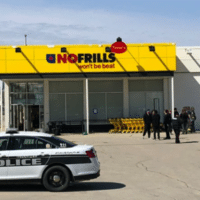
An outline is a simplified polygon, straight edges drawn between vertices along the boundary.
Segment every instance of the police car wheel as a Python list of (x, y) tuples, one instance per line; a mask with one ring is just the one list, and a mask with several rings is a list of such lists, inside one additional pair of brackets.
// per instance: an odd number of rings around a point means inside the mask
[(46, 189), (50, 191), (57, 191), (57, 192), (65, 190), (68, 186), (70, 181), (70, 177), (69, 173), (67, 169), (61, 166), (54, 166), (50, 168), (44, 173), (43, 180), (43, 184)]

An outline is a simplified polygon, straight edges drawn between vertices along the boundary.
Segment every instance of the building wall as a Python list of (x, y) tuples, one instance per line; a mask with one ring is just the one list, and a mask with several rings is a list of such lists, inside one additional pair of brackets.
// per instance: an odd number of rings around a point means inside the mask
[(200, 92), (200, 47), (177, 47), (177, 70), (174, 74), (174, 89), (175, 107), (177, 107), (179, 112), (181, 112), (182, 108), (185, 106), (193, 106), (195, 109), (197, 119), (195, 123), (196, 126), (195, 126), (197, 130), (200, 130), (200, 108), (199, 104)]

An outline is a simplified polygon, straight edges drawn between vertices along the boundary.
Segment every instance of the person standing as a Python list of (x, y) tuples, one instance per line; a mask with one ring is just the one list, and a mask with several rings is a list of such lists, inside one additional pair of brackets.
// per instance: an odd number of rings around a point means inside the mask
[(144, 138), (144, 137), (146, 134), (147, 131), (148, 133), (148, 138), (150, 138), (151, 134), (150, 130), (152, 121), (152, 117), (150, 113), (150, 110), (147, 110), (143, 117), (145, 126), (143, 136), (143, 140)]
[(156, 140), (156, 131), (158, 134), (158, 138), (160, 141), (160, 116), (157, 112), (157, 110), (154, 110), (152, 114), (152, 122), (154, 133), (154, 140)]
[(163, 139), (171, 139), (169, 132), (169, 126), (171, 122), (171, 117), (168, 112), (168, 110), (165, 110), (164, 113), (164, 124), (166, 135), (167, 136)]
[(180, 138), (179, 140), (181, 125), (181, 120), (179, 116), (180, 115), (176, 113), (175, 117), (172, 121), (172, 125), (175, 133), (176, 138), (175, 136), (175, 143), (180, 143)]
[[(172, 121), (170, 120), (169, 129), (170, 134), (173, 135), (172, 132)], [(169, 110), (169, 112), (170, 119), (173, 118), (171, 117), (172, 115), (171, 110)]]
[(177, 114), (179, 117), (179, 111), (178, 113), (177, 108), (174, 108), (174, 118)]
[(194, 123), (196, 119), (196, 115), (194, 109), (194, 107), (191, 107), (190, 120), (191, 118), (191, 133), (195, 133), (195, 128)]
[(182, 134), (187, 134), (188, 122), (188, 115), (186, 111), (187, 110), (183, 108), (182, 111), (181, 115), (180, 116), (181, 119), (183, 123), (183, 130)]

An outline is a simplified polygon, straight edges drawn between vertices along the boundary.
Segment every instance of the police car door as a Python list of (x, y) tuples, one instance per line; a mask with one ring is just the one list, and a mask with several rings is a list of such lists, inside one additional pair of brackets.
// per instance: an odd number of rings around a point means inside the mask
[(46, 166), (45, 165), (48, 161), (50, 157), (49, 151), (50, 153), (50, 151), (47, 147), (47, 146), (46, 142), (42, 141), (40, 141), (37, 137), (21, 136), (13, 136), (11, 140), (12, 142), (12, 146), (10, 150), (9, 157), (10, 162), (8, 168), (8, 179), (36, 179), (41, 177), (43, 171)]
[(1, 137), (0, 140), (0, 180), (7, 179), (7, 170), (6, 163), (9, 155), (9, 151), (7, 150), (8, 142), (8, 137)]

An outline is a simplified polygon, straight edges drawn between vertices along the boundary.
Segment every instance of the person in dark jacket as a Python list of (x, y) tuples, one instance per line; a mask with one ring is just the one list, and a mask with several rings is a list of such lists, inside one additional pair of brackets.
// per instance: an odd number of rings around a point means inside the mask
[(154, 138), (156, 141), (156, 131), (158, 134), (158, 138), (160, 141), (160, 116), (157, 112), (157, 110), (154, 110), (152, 113), (152, 122), (154, 133)]
[(182, 125), (181, 121), (181, 117), (180, 119), (179, 114), (176, 114), (175, 117), (176, 118), (172, 120), (172, 124), (175, 134), (176, 138), (175, 136), (175, 143), (180, 143), (180, 138), (179, 140), (181, 125)]
[[(169, 131), (171, 135), (173, 135), (172, 132), (172, 120), (169, 125)], [(168, 113), (170, 116), (170, 120), (172, 118), (172, 114), (170, 109)]]
[(143, 136), (143, 140), (144, 138), (144, 137), (146, 134), (147, 131), (148, 133), (148, 138), (150, 138), (151, 134), (150, 130), (152, 121), (152, 115), (150, 114), (150, 110), (147, 110), (147, 111), (144, 115), (143, 117), (145, 126)]
[(167, 136), (163, 139), (171, 139), (169, 132), (169, 126), (171, 122), (171, 117), (168, 112), (168, 110), (165, 110), (164, 113), (164, 124), (166, 135)]
[(190, 117), (191, 123), (191, 133), (195, 133), (195, 128), (194, 123), (196, 119), (196, 115), (194, 109), (194, 107), (191, 107)]
[(178, 113), (177, 108), (174, 108), (174, 117), (178, 114), (179, 116), (179, 111)]
[(181, 113), (180, 117), (183, 123), (183, 130), (182, 134), (187, 134), (188, 122), (188, 118), (189, 120), (188, 115), (186, 111), (186, 109), (182, 109), (182, 113)]

